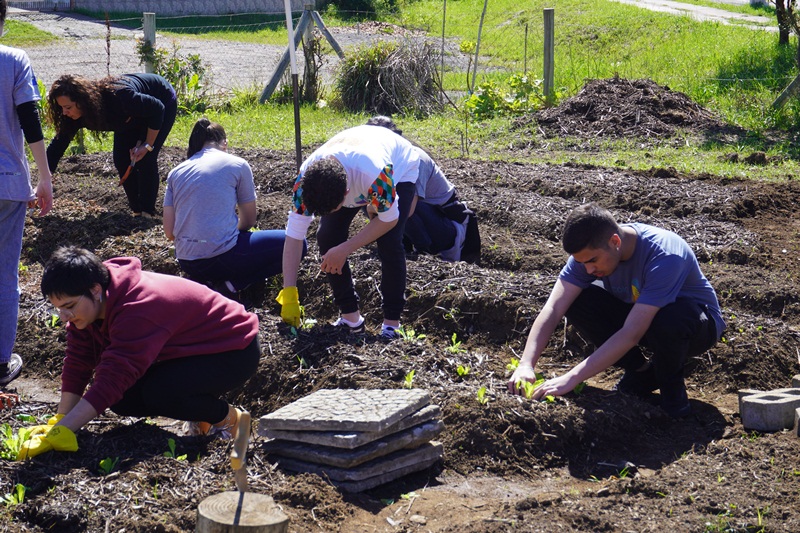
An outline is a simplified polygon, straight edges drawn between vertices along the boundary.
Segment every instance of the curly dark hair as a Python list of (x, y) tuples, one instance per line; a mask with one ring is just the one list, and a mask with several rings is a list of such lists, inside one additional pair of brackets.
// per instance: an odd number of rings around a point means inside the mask
[(306, 170), (300, 182), (302, 193), (303, 204), (309, 213), (317, 215), (325, 215), (334, 211), (343, 203), (347, 190), (347, 175), (342, 165), (334, 158), (325, 158), (312, 163)]
[(57, 98), (64, 96), (74, 101), (82, 113), (83, 124), (87, 129), (95, 131), (103, 131), (105, 127), (105, 117), (103, 99), (103, 93), (112, 92), (119, 88), (120, 76), (107, 77), (99, 80), (90, 80), (78, 75), (61, 75), (52, 85), (48, 94), (48, 111), (49, 117), (57, 132), (60, 132), (66, 118), (57, 102)]
[(402, 131), (390, 117), (383, 115), (377, 115), (372, 117), (367, 120), (366, 125), (370, 125), (383, 127), (392, 131), (398, 135), (402, 136)]
[(604, 249), (612, 235), (619, 234), (621, 230), (617, 222), (609, 211), (595, 203), (591, 202), (575, 208), (567, 217), (562, 236), (562, 244), (565, 251), (570, 254), (576, 253), (588, 248), (595, 249)]

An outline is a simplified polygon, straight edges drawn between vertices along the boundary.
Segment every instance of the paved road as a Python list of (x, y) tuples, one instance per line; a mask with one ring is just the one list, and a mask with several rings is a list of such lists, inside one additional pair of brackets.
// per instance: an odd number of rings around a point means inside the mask
[[(670, 0), (612, 0), (617, 2), (636, 6), (655, 11), (690, 17), (697, 20), (718, 22), (724, 24), (743, 26), (751, 29), (778, 32), (776, 17), (751, 15), (736, 13), (722, 9), (683, 3)], [(736, 5), (749, 5), (751, 0), (712, 0), (721, 3)]]

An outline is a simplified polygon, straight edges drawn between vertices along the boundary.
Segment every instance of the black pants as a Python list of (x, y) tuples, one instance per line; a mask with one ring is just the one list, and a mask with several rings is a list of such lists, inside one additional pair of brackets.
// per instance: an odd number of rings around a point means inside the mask
[(261, 354), (257, 337), (244, 349), (206, 355), (190, 356), (154, 364), (135, 384), (126, 391), (122, 399), (109, 409), (122, 416), (148, 417), (161, 416), (179, 420), (208, 422), (214, 424), (222, 421), (228, 415), (228, 403), (219, 397), (244, 384), (257, 370)]
[[(160, 150), (173, 126), (177, 115), (177, 99), (165, 105), (164, 119), (160, 130), (153, 145), (153, 150), (138, 161), (123, 185), (128, 201), (130, 209), (136, 213), (144, 212), (155, 215), (157, 197), (160, 182), (158, 168), (158, 157)], [(130, 163), (130, 150), (140, 141), (144, 142), (147, 131), (146, 123), (141, 124), (114, 133), (113, 150), (113, 160), (121, 178), (126, 171)]]
[[(668, 385), (684, 378), (684, 368), (689, 358), (699, 355), (715, 345), (718, 339), (715, 323), (704, 307), (688, 299), (678, 298), (675, 302), (660, 309), (639, 344), (626, 353), (615, 365), (624, 369), (634, 371), (640, 368), (646, 361), (640, 347), (646, 347), (654, 353), (651, 362), (659, 385)], [(596, 346), (600, 346), (622, 327), (633, 305), (620, 301), (603, 288), (593, 285), (581, 292), (566, 314), (568, 322), (584, 335)]]
[[(406, 261), (403, 240), (405, 225), (415, 192), (415, 184), (405, 182), (395, 185), (400, 215), (396, 225), (376, 241), (382, 266), (380, 289), (383, 300), (384, 318), (390, 320), (400, 320), (405, 302), (406, 274)], [(320, 254), (324, 255), (330, 249), (348, 240), (350, 226), (353, 219), (363, 208), (343, 208), (321, 217), (317, 237)], [(342, 314), (357, 312), (359, 299), (354, 286), (351, 269), (347, 260), (340, 274), (326, 274), (333, 292), (334, 300)]]

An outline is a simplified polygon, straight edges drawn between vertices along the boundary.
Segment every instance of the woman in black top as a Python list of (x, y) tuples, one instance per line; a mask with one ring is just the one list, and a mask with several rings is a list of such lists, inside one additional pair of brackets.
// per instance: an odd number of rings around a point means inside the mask
[(48, 94), (49, 112), (57, 132), (46, 151), (51, 172), (55, 172), (58, 163), (77, 132), (84, 127), (91, 131), (114, 131), (113, 161), (121, 177), (125, 176), (130, 164), (135, 164), (123, 184), (133, 216), (154, 216), (159, 184), (157, 156), (174, 123), (177, 112), (176, 92), (167, 80), (158, 75), (140, 73), (109, 77), (92, 81), (77, 75), (63, 75), (54, 82)]

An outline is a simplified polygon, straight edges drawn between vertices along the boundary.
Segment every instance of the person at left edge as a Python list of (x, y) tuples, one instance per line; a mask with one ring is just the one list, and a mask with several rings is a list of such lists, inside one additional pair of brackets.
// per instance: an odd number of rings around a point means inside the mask
[(63, 75), (53, 83), (48, 94), (49, 113), (57, 133), (47, 148), (48, 162), (51, 172), (55, 172), (57, 165), (76, 134), (82, 128), (94, 131), (113, 132), (113, 162), (121, 178), (131, 163), (136, 163), (123, 185), (133, 216), (155, 217), (159, 183), (157, 158), (161, 148), (174, 123), (177, 112), (177, 98), (174, 89), (166, 79), (156, 74), (136, 73), (90, 80), (78, 75)]
[(239, 422), (240, 411), (222, 399), (223, 395), (242, 385), (256, 372), (261, 355), (258, 339), (258, 318), (238, 304), (203, 285), (186, 279), (142, 270), (140, 260), (132, 257), (117, 257), (104, 262), (87, 250), (72, 246), (59, 248), (45, 265), (41, 285), (43, 295), (55, 306), (61, 320), (67, 322), (66, 353), (63, 366), (61, 396), (56, 415), (44, 428), (35, 425), (32, 438), (20, 450), (20, 460), (48, 451), (77, 451), (75, 432), (108, 408), (121, 416), (151, 417), (160, 416), (187, 421), (194, 434), (217, 433), (224, 437), (233, 438)]

